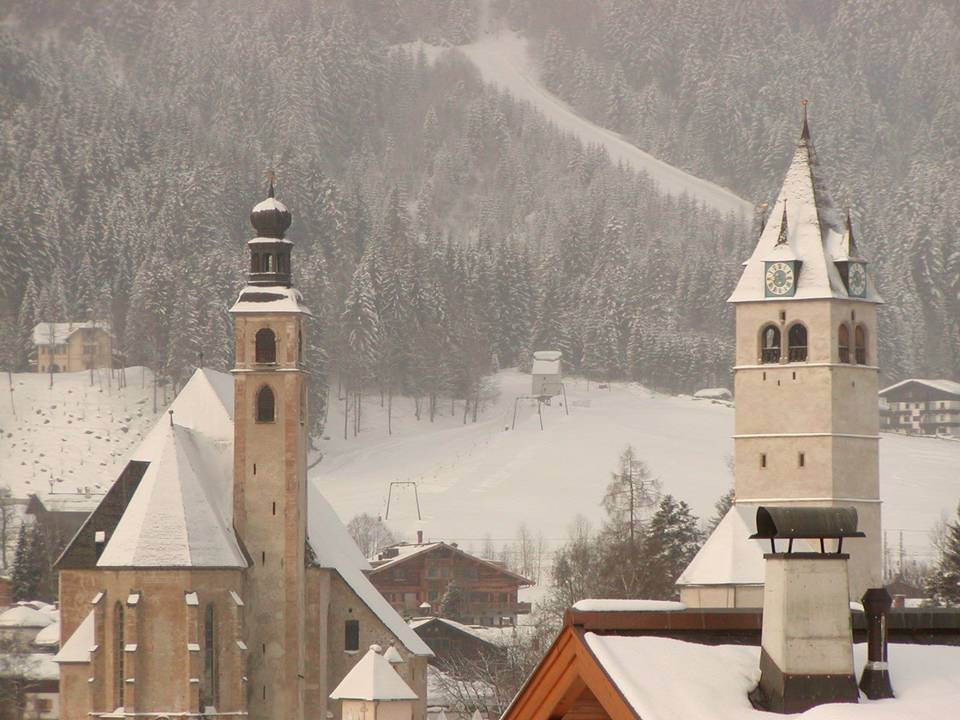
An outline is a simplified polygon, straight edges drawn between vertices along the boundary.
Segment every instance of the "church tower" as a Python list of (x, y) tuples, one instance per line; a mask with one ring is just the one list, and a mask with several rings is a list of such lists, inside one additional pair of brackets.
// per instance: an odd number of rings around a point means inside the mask
[[(690, 605), (759, 606), (759, 593), (734, 592), (741, 586), (762, 584), (762, 550), (744, 539), (752, 530), (757, 505), (855, 506), (865, 538), (843, 543), (850, 556), (850, 597), (858, 600), (866, 589), (882, 585), (878, 448), (877, 306), (881, 301), (866, 271), (866, 262), (859, 254), (850, 217), (835, 208), (817, 176), (817, 162), (804, 107), (802, 132), (781, 189), (756, 246), (729, 301), (735, 305), (736, 324), (735, 399), (735, 506), (677, 582)], [(726, 581), (728, 593), (708, 592), (709, 586), (722, 587)], [(730, 569), (725, 573), (715, 568), (724, 564)]]
[(247, 685), (249, 717), (254, 720), (299, 720), (303, 719), (305, 661), (306, 467), (307, 430), (306, 379), (303, 367), (303, 325), (309, 314), (298, 291), (291, 286), (291, 241), (283, 237), (291, 222), (290, 211), (275, 198), (272, 179), (267, 198), (253, 208), (250, 219), (257, 236), (249, 241), (250, 260), (248, 283), (231, 309), (235, 325), (234, 487), (233, 508), (235, 529), (249, 557), (250, 567), (245, 573), (244, 594), (248, 652)]

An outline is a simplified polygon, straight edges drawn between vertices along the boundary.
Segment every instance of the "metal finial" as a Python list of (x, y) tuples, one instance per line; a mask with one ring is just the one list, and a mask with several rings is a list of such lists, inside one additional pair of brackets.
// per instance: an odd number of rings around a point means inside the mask
[(171, 408), (170, 410), (168, 410), (170, 426), (173, 427), (174, 425), (173, 418), (174, 412)]
[(268, 189), (268, 197), (274, 198), (275, 194), (274, 186), (275, 180), (275, 173), (273, 169), (268, 169), (266, 173), (266, 178), (269, 184)]
[(801, 140), (808, 141), (810, 140), (810, 133), (808, 123), (808, 115), (807, 111), (808, 101), (805, 97), (801, 102), (802, 102), (804, 117), (803, 121), (803, 125), (801, 135)]

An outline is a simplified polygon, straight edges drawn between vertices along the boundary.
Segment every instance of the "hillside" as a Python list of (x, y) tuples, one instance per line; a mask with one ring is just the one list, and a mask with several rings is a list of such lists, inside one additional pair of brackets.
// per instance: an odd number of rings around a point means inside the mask
[[(91, 494), (105, 493), (124, 465), (127, 456), (154, 423), (152, 374), (144, 368), (129, 368), (125, 371), (127, 386), (120, 389), (116, 376), (110, 383), (104, 371), (96, 372), (92, 386), (89, 372), (55, 374), (52, 385), (48, 374), (22, 373), (13, 375), (12, 405), (5, 375), (0, 390), (4, 396), (0, 409), (0, 485), (9, 486), (14, 496), (78, 493), (88, 489)], [(158, 389), (158, 410), (164, 409), (163, 388)]]
[[(418, 527), (429, 537), (453, 540), (479, 548), (488, 534), (496, 541), (512, 541), (521, 522), (554, 544), (561, 542), (578, 512), (596, 523), (601, 517), (600, 499), (622, 449), (629, 442), (663, 484), (663, 490), (687, 501), (703, 520), (712, 516), (714, 502), (733, 485), (727, 462), (732, 453), (733, 409), (726, 404), (654, 393), (638, 385), (615, 383), (607, 390), (574, 378), (568, 378), (569, 417), (556, 405), (544, 408), (542, 433), (535, 408), (522, 401), (515, 430), (510, 430), (515, 396), (529, 391), (529, 376), (510, 370), (495, 376), (499, 394), (477, 424), (462, 425), (462, 404), (457, 414), (441, 416), (434, 424), (416, 420), (409, 400), (394, 403), (394, 435), (387, 437), (384, 414), (375, 396), (366, 399), (362, 433), (345, 441), (334, 433), (343, 423), (336, 403), (331, 403), (330, 437), (321, 444), (327, 456), (310, 472), (343, 519), (358, 513), (384, 514), (390, 481), (416, 480), (424, 522), (417, 524), (415, 500), (410, 488), (395, 488), (387, 524), (411, 537)], [(905, 555), (922, 559), (930, 554), (929, 532), (944, 513), (953, 514), (960, 496), (960, 442), (885, 434), (881, 436), (881, 496), (884, 501), (884, 522), (891, 551), (896, 553), (902, 529)]]

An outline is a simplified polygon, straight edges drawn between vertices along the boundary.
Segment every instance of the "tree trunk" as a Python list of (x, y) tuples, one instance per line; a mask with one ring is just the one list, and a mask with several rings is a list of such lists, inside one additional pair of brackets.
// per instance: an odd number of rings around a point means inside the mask
[(387, 408), (388, 422), (388, 435), (392, 435), (392, 405), (393, 391), (391, 386), (388, 392)]
[(348, 440), (348, 429), (349, 407), (349, 392), (343, 393), (344, 407), (344, 440)]

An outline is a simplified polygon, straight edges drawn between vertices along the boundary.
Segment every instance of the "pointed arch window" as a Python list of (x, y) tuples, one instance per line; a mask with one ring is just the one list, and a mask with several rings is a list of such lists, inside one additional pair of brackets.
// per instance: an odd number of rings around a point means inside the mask
[(802, 323), (795, 323), (790, 328), (788, 332), (788, 362), (805, 362), (807, 359), (807, 329)]
[(114, 693), (115, 707), (120, 707), (124, 705), (124, 658), (125, 652), (124, 629), (124, 610), (122, 602), (115, 602), (114, 613)]
[(201, 710), (206, 706), (219, 706), (218, 669), (218, 660), (216, 648), (216, 625), (215, 610), (212, 603), (206, 606), (204, 621), (204, 651), (203, 684), (201, 688)]
[(847, 363), (851, 362), (849, 329), (846, 324), (841, 324), (838, 331), (838, 343), (839, 359), (841, 363)]
[(867, 364), (866, 349), (866, 330), (863, 324), (858, 324), (855, 329), (854, 334), (855, 356), (855, 363), (863, 365)]
[(781, 348), (781, 342), (780, 329), (771, 324), (764, 327), (761, 332), (761, 364), (776, 363), (780, 362)]
[(256, 404), (256, 416), (257, 422), (267, 423), (275, 421), (275, 397), (272, 390), (269, 386), (263, 385), (257, 393)]
[(255, 362), (259, 364), (272, 364), (276, 362), (276, 337), (274, 331), (268, 328), (263, 328), (257, 331), (255, 338)]

